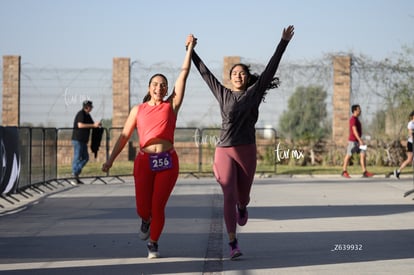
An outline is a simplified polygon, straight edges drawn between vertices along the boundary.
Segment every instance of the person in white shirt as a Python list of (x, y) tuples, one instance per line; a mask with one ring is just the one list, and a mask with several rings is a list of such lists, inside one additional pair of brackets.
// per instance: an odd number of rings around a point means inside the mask
[(394, 170), (394, 176), (399, 179), (400, 174), (403, 169), (409, 164), (413, 161), (413, 143), (414, 123), (414, 111), (412, 111), (409, 116), (410, 118), (410, 122), (409, 120), (407, 127), (408, 131), (407, 148), (407, 152), (406, 150), (407, 157), (405, 161), (400, 165), (399, 169)]

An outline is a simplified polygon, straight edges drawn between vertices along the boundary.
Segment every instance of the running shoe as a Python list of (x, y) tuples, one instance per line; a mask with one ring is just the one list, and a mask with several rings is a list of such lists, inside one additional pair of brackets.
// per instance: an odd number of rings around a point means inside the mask
[(141, 225), (141, 226), (139, 234), (140, 239), (143, 240), (147, 240), (149, 238), (150, 232), (150, 222), (145, 222), (143, 219)]
[(366, 170), (363, 174), (363, 177), (372, 177), (375, 175), (371, 173), (367, 171)]
[(156, 243), (150, 242), (147, 244), (148, 252), (148, 258), (150, 259), (159, 258), (160, 256), (158, 249), (158, 244)]
[(238, 246), (238, 242), (236, 238), (235, 240), (229, 243), (230, 249), (230, 259), (233, 260), (241, 256), (242, 256), (242, 254), (239, 247)]
[(348, 172), (347, 171), (343, 171), (341, 175), (343, 177), (347, 178), (351, 178)]
[(394, 174), (395, 177), (399, 179), (400, 178), (399, 175), (400, 177), (400, 172), (398, 170), (394, 170), (393, 174)]
[(241, 209), (238, 207), (237, 208), (237, 212), (238, 214), (237, 218), (237, 222), (240, 226), (244, 226), (247, 222), (248, 218), (248, 213), (247, 208)]

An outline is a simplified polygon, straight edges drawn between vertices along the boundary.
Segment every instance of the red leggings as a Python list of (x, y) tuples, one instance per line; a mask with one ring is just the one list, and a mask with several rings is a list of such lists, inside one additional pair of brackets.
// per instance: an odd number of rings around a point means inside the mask
[(256, 168), (257, 159), (256, 154), (256, 145), (253, 144), (230, 147), (216, 147), (214, 162), (214, 170), (215, 176), (223, 191), (224, 201), (224, 218), (228, 234), (229, 233), (236, 233), (237, 214), (236, 209), (236, 205), (247, 206), (250, 200), (250, 192), (253, 181)]
[(172, 158), (172, 168), (166, 170), (155, 172), (151, 170), (149, 158), (150, 154), (140, 151), (136, 157), (134, 163), (134, 170), (135, 190), (137, 213), (145, 221), (151, 220), (150, 235), (150, 239), (153, 241), (158, 241), (165, 223), (165, 208), (168, 200), (177, 180), (179, 172), (179, 162), (177, 154), (173, 148), (169, 151)]

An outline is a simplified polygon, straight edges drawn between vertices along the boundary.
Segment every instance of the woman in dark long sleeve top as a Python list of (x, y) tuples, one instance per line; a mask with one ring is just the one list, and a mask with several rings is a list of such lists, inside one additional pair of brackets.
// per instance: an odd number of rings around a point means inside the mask
[(250, 200), (250, 192), (256, 169), (256, 149), (255, 126), (258, 119), (259, 107), (268, 89), (277, 87), (278, 79), (274, 77), (283, 54), (294, 33), (294, 26), (289, 26), (283, 30), (282, 38), (268, 64), (260, 76), (252, 75), (247, 64), (235, 64), (230, 71), (230, 78), (233, 88), (229, 89), (223, 86), (205, 65), (195, 51), (193, 51), (192, 58), (194, 64), (207, 84), (220, 105), (222, 123), (219, 141), (216, 148), (213, 168), (215, 176), (223, 191), (224, 199), (224, 217), (229, 238), (230, 252), (230, 258), (234, 259), (242, 255), (237, 242), (236, 233), (237, 223), (241, 226), (246, 225), (248, 217), (247, 206)]

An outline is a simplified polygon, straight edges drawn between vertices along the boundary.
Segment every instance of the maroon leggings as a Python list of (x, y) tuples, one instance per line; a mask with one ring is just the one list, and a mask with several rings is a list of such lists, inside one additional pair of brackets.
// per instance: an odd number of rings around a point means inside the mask
[(169, 169), (155, 172), (151, 170), (149, 158), (150, 154), (140, 151), (136, 157), (134, 163), (134, 170), (135, 190), (137, 213), (145, 221), (151, 220), (150, 235), (150, 239), (154, 241), (158, 241), (165, 223), (165, 208), (168, 200), (177, 180), (179, 172), (179, 164), (178, 157), (174, 149), (169, 151), (172, 158), (173, 167)]
[(256, 169), (256, 163), (257, 159), (256, 154), (256, 145), (253, 144), (230, 147), (216, 147), (214, 162), (214, 170), (215, 176), (223, 191), (224, 199), (224, 218), (228, 234), (229, 233), (236, 233), (237, 214), (236, 210), (236, 206), (239, 205), (243, 207), (248, 205), (250, 198), (250, 192)]

